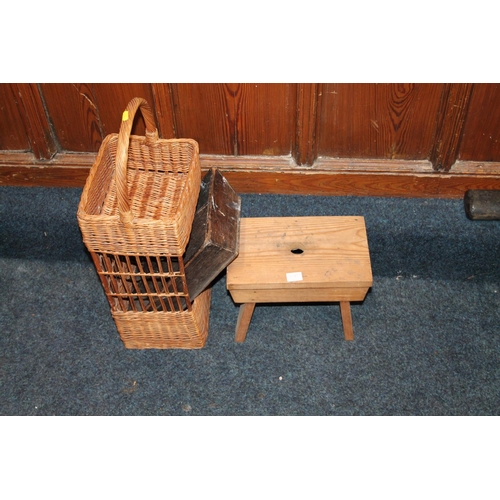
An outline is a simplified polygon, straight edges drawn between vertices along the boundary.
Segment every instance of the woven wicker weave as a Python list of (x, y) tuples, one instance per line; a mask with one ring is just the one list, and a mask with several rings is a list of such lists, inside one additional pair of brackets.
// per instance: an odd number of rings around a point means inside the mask
[[(201, 180), (198, 143), (191, 139), (178, 139), (172, 140), (158, 139), (158, 133), (150, 107), (144, 99), (134, 98), (128, 105), (123, 117), (119, 134), (108, 135), (102, 144), (83, 191), (77, 214), (84, 241), (89, 251), (127, 254), (182, 255), (188, 242), (195, 211)], [(140, 108), (146, 124), (146, 137), (130, 135), (135, 113)]]
[[(197, 142), (190, 139), (160, 140), (149, 105), (143, 99), (135, 98), (127, 106), (118, 135), (106, 136), (83, 190), (77, 214), (84, 242), (91, 255), (111, 308), (111, 313), (125, 347), (133, 349), (166, 349), (170, 348), (191, 349), (203, 347), (207, 339), (210, 308), (211, 290), (206, 290), (193, 301), (189, 298), (182, 255), (189, 239), (201, 182), (201, 174)], [(146, 122), (146, 137), (130, 136), (134, 116), (139, 107)]]
[(133, 349), (146, 349), (150, 348), (161, 349), (195, 349), (204, 347), (208, 334), (211, 293), (212, 289), (207, 289), (193, 301), (192, 310), (169, 312), (138, 312), (130, 311), (126, 312), (116, 311), (112, 315), (121, 338), (126, 348)]

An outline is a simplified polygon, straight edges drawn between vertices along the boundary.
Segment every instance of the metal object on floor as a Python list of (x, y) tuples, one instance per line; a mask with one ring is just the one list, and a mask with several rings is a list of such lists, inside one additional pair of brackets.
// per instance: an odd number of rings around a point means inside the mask
[(468, 190), (464, 196), (464, 207), (467, 217), (471, 220), (500, 220), (500, 190)]

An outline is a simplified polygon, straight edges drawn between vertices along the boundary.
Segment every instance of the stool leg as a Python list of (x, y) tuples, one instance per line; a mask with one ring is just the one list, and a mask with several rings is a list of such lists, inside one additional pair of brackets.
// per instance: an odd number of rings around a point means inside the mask
[(236, 332), (235, 341), (240, 343), (245, 341), (246, 335), (256, 303), (245, 303), (240, 305), (238, 318), (236, 328)]
[(341, 301), (340, 304), (341, 313), (344, 332), (345, 340), (349, 341), (354, 339), (354, 335), (351, 315), (350, 302), (346, 301)]

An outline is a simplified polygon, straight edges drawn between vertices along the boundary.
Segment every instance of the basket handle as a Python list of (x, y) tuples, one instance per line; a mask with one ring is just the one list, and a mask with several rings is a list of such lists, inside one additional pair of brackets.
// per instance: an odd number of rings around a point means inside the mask
[(145, 121), (146, 129), (146, 143), (158, 141), (158, 132), (153, 114), (149, 105), (146, 100), (136, 97), (129, 102), (122, 116), (122, 120), (117, 142), (116, 163), (116, 170), (115, 174), (116, 178), (117, 200), (119, 213), (121, 222), (128, 225), (132, 223), (133, 219), (133, 215), (130, 208), (127, 185), (127, 171), (128, 153), (131, 131), (137, 110), (140, 109), (142, 115)]

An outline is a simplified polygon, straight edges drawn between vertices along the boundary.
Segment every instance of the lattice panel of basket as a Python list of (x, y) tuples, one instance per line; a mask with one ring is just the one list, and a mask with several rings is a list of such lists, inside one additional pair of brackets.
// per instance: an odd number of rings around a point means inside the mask
[(167, 256), (123, 255), (103, 253), (92, 253), (93, 259), (110, 304), (112, 311), (157, 312), (164, 312), (181, 311), (186, 309), (192, 310), (186, 283), (182, 258)]

